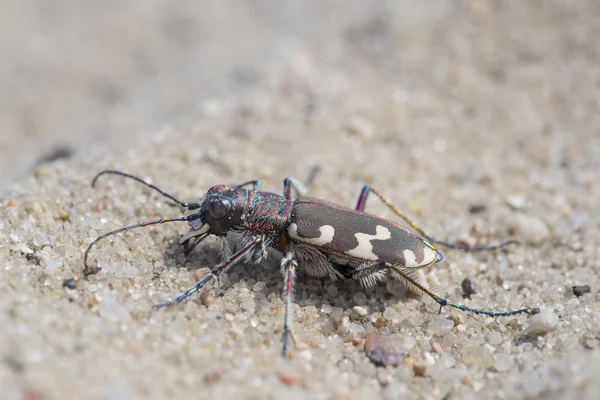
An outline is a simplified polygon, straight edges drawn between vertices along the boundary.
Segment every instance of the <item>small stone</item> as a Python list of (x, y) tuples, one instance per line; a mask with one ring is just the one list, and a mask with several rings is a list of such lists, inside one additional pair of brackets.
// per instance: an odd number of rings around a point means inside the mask
[(58, 259), (52, 258), (48, 260), (44, 270), (48, 275), (53, 275), (57, 272), (59, 268), (63, 266), (63, 259)]
[(234, 318), (234, 315), (230, 313), (225, 313), (224, 316), (224, 320), (228, 322), (233, 322)]
[(559, 322), (559, 319), (558, 315), (551, 311), (546, 310), (532, 316), (528, 320), (529, 328), (529, 332), (535, 334), (543, 334), (551, 332), (555, 330)]
[(391, 377), (389, 371), (385, 369), (381, 368), (379, 368), (376, 373), (377, 379), (381, 387), (386, 387), (389, 385)]
[(321, 307), (320, 312), (324, 314), (330, 314), (332, 311), (332, 306), (328, 304), (323, 304)]
[(252, 290), (255, 292), (259, 292), (265, 289), (265, 285), (266, 286), (264, 282), (257, 282), (253, 285)]
[(437, 342), (433, 342), (431, 345), (431, 351), (435, 353), (439, 353), (443, 351), (441, 344)]
[(73, 279), (65, 279), (62, 284), (62, 286), (67, 288), (70, 289), (75, 289), (76, 287), (76, 281)]
[(327, 288), (327, 293), (330, 297), (334, 297), (337, 296), (338, 292), (338, 290), (335, 284), (330, 284)]
[(576, 286), (573, 286), (572, 288), (573, 294), (577, 297), (579, 297), (583, 295), (591, 292), (591, 289), (589, 285), (580, 285)]
[(297, 375), (287, 372), (280, 372), (279, 374), (279, 378), (281, 382), (287, 385), (294, 385), (298, 383), (299, 379)]
[(386, 286), (387, 291), (395, 297), (400, 298), (404, 297), (406, 293), (407, 289), (407, 288), (400, 280), (396, 279), (391, 279), (387, 281)]
[(514, 362), (511, 356), (507, 354), (503, 353), (498, 353), (494, 354), (494, 362), (493, 366), (496, 371), (499, 372), (504, 372), (508, 371), (513, 368), (514, 364)]
[(32, 254), (33, 252), (34, 251), (30, 248), (24, 243), (19, 243), (17, 246), (17, 250), (23, 254)]
[(427, 329), (432, 331), (434, 335), (438, 335), (441, 336), (447, 333), (451, 332), (455, 325), (454, 321), (448, 318), (443, 315), (438, 315), (433, 318), (427, 325)]
[(355, 323), (354, 324), (353, 322), (349, 324), (349, 332), (354, 335), (359, 335), (365, 332), (365, 329), (363, 325)]
[(90, 308), (90, 309), (99, 304), (99, 301), (96, 295), (93, 295), (89, 298), (88, 303), (88, 308)]
[(255, 302), (253, 298), (252, 297), (248, 297), (242, 302), (241, 306), (245, 311), (252, 312), (255, 310)]
[(492, 366), (494, 361), (493, 356), (491, 350), (487, 346), (475, 345), (471, 345), (463, 348), (461, 352), (462, 357), (462, 361), (466, 364), (482, 366), (482, 367), (487, 368)]
[(416, 345), (416, 339), (410, 336), (398, 334), (388, 335), (384, 335), (378, 332), (371, 332), (367, 334), (365, 342), (365, 353), (369, 358), (373, 364), (382, 366), (391, 365), (397, 365), (403, 361), (410, 349)]
[(516, 211), (523, 210), (527, 205), (527, 201), (525, 197), (520, 195), (512, 195), (507, 199), (507, 203), (510, 208)]
[(352, 319), (357, 320), (361, 319), (367, 316), (368, 315), (368, 311), (365, 307), (359, 306), (355, 306), (352, 310), (351, 314), (350, 315)]
[(428, 365), (424, 362), (415, 362), (413, 365), (413, 371), (416, 377), (417, 376), (423, 377), (427, 376), (428, 370)]
[(208, 307), (214, 303), (215, 299), (216, 298), (208, 293), (205, 294), (207, 295), (201, 296), (201, 301), (205, 307)]
[(321, 314), (317, 319), (316, 324), (320, 327), (321, 331), (324, 335), (328, 335), (334, 331), (335, 331), (335, 326), (333, 322), (330, 317), (326, 314)]
[(465, 236), (459, 240), (457, 244), (467, 249), (469, 249), (475, 247), (477, 243), (477, 239), (475, 237), (471, 236)]
[(381, 329), (381, 328), (386, 326), (387, 324), (387, 320), (383, 317), (379, 317), (371, 324), (377, 329)]
[(62, 211), (61, 213), (60, 211), (59, 218), (64, 222), (68, 221), (70, 220), (70, 216), (68, 212), (64, 211)]
[(485, 211), (486, 211), (486, 205), (482, 204), (474, 204), (469, 207), (469, 212), (473, 214), (481, 213)]
[(497, 345), (502, 343), (504, 339), (503, 338), (501, 333), (499, 332), (493, 331), (489, 333), (488, 338), (488, 343), (493, 346)]
[(531, 244), (537, 244), (549, 238), (550, 234), (549, 230), (545, 222), (540, 218), (523, 214), (521, 214), (512, 218), (512, 219), (509, 223), (509, 233), (516, 236), (525, 242)]
[(353, 300), (356, 305), (361, 306), (365, 305), (367, 302), (367, 297), (365, 293), (361, 292), (358, 292), (360, 293), (356, 293), (353, 297)]
[(462, 281), (461, 285), (463, 292), (463, 296), (467, 298), (476, 293), (478, 293), (477, 292), (473, 283), (470, 278), (466, 278)]

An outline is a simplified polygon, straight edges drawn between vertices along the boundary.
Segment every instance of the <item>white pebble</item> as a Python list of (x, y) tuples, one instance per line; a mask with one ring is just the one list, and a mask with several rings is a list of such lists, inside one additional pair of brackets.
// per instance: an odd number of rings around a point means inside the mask
[(559, 320), (558, 315), (551, 311), (544, 311), (536, 315), (531, 316), (528, 320), (529, 328), (529, 332), (535, 334), (543, 334), (551, 332), (555, 330), (558, 324)]
[(454, 321), (442, 315), (433, 318), (429, 323), (427, 327), (430, 330), (435, 334), (440, 336), (450, 332), (454, 327)]
[(463, 348), (461, 352), (462, 357), (462, 361), (466, 364), (476, 365), (481, 366), (487, 368), (492, 366), (494, 362), (492, 353), (490, 349), (486, 346), (476, 345), (471, 345)]
[(248, 297), (242, 302), (241, 306), (245, 311), (252, 312), (255, 310), (255, 302), (253, 298), (252, 297)]
[(511, 219), (509, 226), (510, 232), (520, 240), (530, 244), (537, 244), (549, 238), (550, 232), (545, 222), (540, 218), (523, 214), (519, 214)]
[(330, 314), (332, 311), (332, 306), (328, 304), (323, 304), (320, 309), (321, 313), (326, 314)]
[(494, 355), (494, 362), (493, 366), (496, 371), (499, 372), (503, 372), (508, 371), (513, 368), (514, 364), (514, 362), (511, 356), (507, 354), (503, 353), (498, 353)]
[(366, 317), (368, 314), (368, 310), (365, 308), (361, 306), (355, 306), (352, 311), (351, 314), (351, 318), (355, 320), (357, 320)]
[(60, 259), (49, 259), (44, 269), (45, 273), (49, 275), (54, 275), (63, 264), (63, 261)]

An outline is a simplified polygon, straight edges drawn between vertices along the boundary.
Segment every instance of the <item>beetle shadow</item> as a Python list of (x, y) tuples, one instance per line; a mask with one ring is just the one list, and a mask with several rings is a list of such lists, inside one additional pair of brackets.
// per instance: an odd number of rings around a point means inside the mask
[[(342, 308), (346, 310), (358, 305), (368, 305), (369, 313), (382, 312), (389, 306), (389, 301), (401, 302), (416, 298), (408, 293), (401, 296), (392, 295), (387, 291), (385, 281), (370, 288), (364, 288), (357, 282), (349, 278), (333, 280), (328, 277), (316, 278), (308, 275), (297, 269), (297, 275), (294, 286), (293, 303), (301, 307), (313, 306), (320, 310), (323, 305)], [(280, 297), (285, 303), (284, 279), (280, 271), (280, 259), (273, 257), (257, 265), (247, 265), (240, 263), (236, 263), (220, 276), (218, 287), (215, 280), (207, 284), (199, 293), (203, 293), (217, 290), (222, 295), (237, 284), (243, 283), (253, 294), (256, 305), (256, 312), (260, 312), (265, 307), (269, 307), (269, 299), (273, 293)], [(186, 268), (190, 273), (200, 269), (205, 269), (202, 278), (209, 275), (209, 271), (219, 263), (218, 250), (218, 243), (210, 237), (185, 257), (183, 246), (179, 244), (180, 235), (171, 239), (171, 244), (163, 253), (163, 261), (166, 268)], [(189, 301), (199, 301), (200, 296), (195, 295)], [(265, 285), (256, 290), (255, 285), (260, 282)]]

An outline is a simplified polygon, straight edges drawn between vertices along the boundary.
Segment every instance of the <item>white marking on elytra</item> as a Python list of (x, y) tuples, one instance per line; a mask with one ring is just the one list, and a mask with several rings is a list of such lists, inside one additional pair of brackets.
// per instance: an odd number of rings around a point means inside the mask
[(373, 235), (362, 233), (354, 233), (358, 243), (357, 247), (345, 252), (347, 254), (354, 257), (366, 260), (371, 260), (375, 261), (379, 259), (379, 257), (373, 253), (373, 246), (371, 242), (373, 240), (386, 240), (391, 238), (391, 233), (389, 229), (380, 225), (376, 225), (376, 233)]
[(435, 251), (429, 247), (427, 247), (427, 246), (423, 248), (423, 252), (424, 256), (421, 265), (425, 266), (431, 264), (435, 261), (437, 260), (437, 255)]
[(334, 237), (335, 230), (333, 226), (328, 225), (324, 225), (319, 228), (320, 236), (316, 238), (308, 238), (300, 237), (297, 232), (297, 223), (291, 223), (288, 229), (288, 232), (291, 238), (307, 243), (312, 244), (318, 246), (322, 246), (332, 242)]
[(414, 252), (406, 248), (403, 252), (404, 257), (405, 261), (405, 267), (412, 268), (414, 268), (420, 266), (417, 262), (416, 259)]

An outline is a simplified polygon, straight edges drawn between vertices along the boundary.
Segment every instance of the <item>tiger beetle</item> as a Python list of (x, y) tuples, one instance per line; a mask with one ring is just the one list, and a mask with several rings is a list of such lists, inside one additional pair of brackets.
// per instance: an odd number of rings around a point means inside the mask
[[(495, 312), (478, 309), (451, 302), (431, 290), (418, 271), (443, 260), (443, 254), (435, 248), (434, 244), (470, 252), (494, 250), (517, 242), (511, 239), (495, 245), (472, 247), (440, 241), (428, 234), (378, 191), (367, 185), (362, 188), (355, 210), (322, 200), (304, 196), (305, 186), (291, 178), (284, 179), (283, 196), (262, 190), (260, 181), (249, 181), (235, 186), (217, 185), (210, 188), (205, 196), (196, 202), (186, 203), (137, 177), (117, 170), (104, 170), (91, 181), (93, 187), (101, 175), (112, 174), (135, 180), (193, 213), (175, 218), (166, 218), (125, 226), (99, 236), (89, 244), (84, 255), (84, 275), (96, 274), (101, 268), (88, 266), (88, 257), (91, 248), (106, 237), (141, 227), (172, 222), (188, 222), (191, 229), (180, 238), (186, 256), (208, 236), (213, 235), (220, 239), (219, 256), (221, 262), (213, 268), (208, 276), (170, 302), (158, 304), (156, 308), (171, 307), (183, 301), (236, 263), (247, 265), (257, 264), (269, 257), (280, 257), (280, 269), (284, 279), (285, 313), (283, 332), (283, 357), (287, 354), (290, 338), (293, 342), (291, 306), (297, 269), (312, 277), (352, 278), (366, 288), (392, 276), (423, 292), (439, 304), (441, 310), (445, 306), (493, 317), (516, 315), (521, 313), (534, 314), (540, 311), (534, 308)], [(388, 220), (364, 212), (367, 196), (372, 193), (418, 233), (412, 231)], [(298, 194), (297, 198), (292, 198), (292, 189)]]

